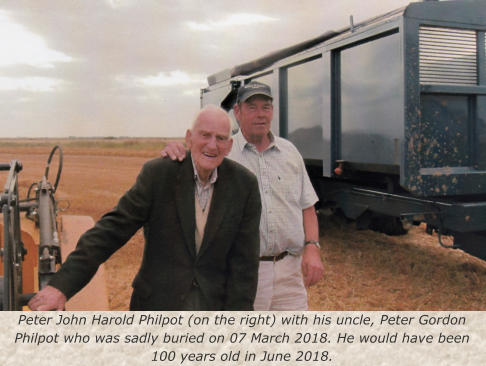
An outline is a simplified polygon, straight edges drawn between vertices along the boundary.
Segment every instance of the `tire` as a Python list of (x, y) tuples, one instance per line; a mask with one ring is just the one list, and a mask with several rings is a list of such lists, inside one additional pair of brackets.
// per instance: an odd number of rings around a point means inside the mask
[(386, 234), (392, 236), (396, 236), (408, 234), (408, 230), (404, 228), (401, 220), (397, 217), (382, 215), (374, 216), (371, 220), (369, 227), (372, 230)]

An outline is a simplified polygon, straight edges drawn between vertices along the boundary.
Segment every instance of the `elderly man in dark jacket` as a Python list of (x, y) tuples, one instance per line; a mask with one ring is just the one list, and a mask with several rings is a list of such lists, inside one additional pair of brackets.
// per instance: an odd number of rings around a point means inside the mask
[(140, 227), (144, 227), (145, 245), (142, 265), (133, 282), (134, 289), (130, 305), (130, 310), (252, 310), (256, 291), (259, 260), (259, 227), (261, 207), (258, 185), (255, 176), (241, 165), (225, 158), (231, 148), (230, 121), (225, 111), (216, 106), (208, 106), (199, 113), (191, 129), (186, 134), (186, 142), (190, 149), (190, 158), (181, 163), (159, 158), (145, 164), (133, 187), (123, 195), (115, 209), (105, 215), (95, 226), (81, 237), (76, 248), (47, 286), (28, 303), (33, 310), (63, 309), (66, 301), (89, 282), (99, 266), (130, 239)]

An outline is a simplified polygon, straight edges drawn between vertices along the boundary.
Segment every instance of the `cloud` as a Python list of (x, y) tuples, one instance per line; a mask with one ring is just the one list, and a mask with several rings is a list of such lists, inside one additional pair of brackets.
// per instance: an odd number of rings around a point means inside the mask
[(186, 85), (190, 85), (199, 84), (204, 85), (206, 82), (205, 76), (201, 74), (191, 74), (178, 70), (167, 72), (161, 72), (154, 76), (140, 77), (118, 77), (117, 79), (119, 82), (133, 84), (137, 86), (150, 87), (168, 87)]
[(200, 94), (200, 90), (198, 89), (187, 89), (189, 90), (185, 90), (181, 93), (185, 96), (189, 96), (192, 97), (199, 96)]
[(202, 23), (195, 22), (191, 21), (186, 22), (186, 25), (192, 30), (198, 31), (202, 31), (221, 30), (219, 29), (235, 26), (247, 25), (259, 23), (265, 23), (279, 20), (278, 19), (258, 14), (244, 13), (237, 13), (229, 16), (225, 19), (218, 21), (212, 21), (212, 20)]
[(60, 89), (63, 83), (63, 81), (57, 79), (44, 77), (28, 77), (20, 78), (4, 77), (0, 77), (0, 91), (10, 91), (17, 90), (35, 92), (51, 92), (56, 91)]
[(4, 51), (0, 57), (0, 67), (22, 64), (40, 68), (54, 68), (54, 63), (61, 62), (69, 62), (74, 60), (71, 57), (60, 52), (48, 48), (45, 41), (39, 36), (27, 30), (19, 24), (12, 21), (9, 17), (7, 12), (0, 10), (0, 43)]
[(135, 5), (136, 1), (134, 0), (106, 0), (106, 2), (110, 7), (115, 9), (119, 8), (128, 7)]
[(9, 120), (15, 129), (3, 129), (4, 136), (125, 135), (182, 136), (200, 106), (199, 92), (201, 87), (207, 87), (206, 76), (264, 55), (270, 52), (316, 36), (327, 30), (341, 28), (349, 23), (349, 15), (353, 14), (357, 22), (406, 4), (408, 0), (381, 1), (377, 0), (364, 1), (352, 0), (336, 1), (308, 0), (304, 1), (250, 0), (243, 2), (184, 0), (160, 0), (42, 1), (0, 0), (0, 39), (3, 47), (0, 56), (0, 114), (0, 120)]

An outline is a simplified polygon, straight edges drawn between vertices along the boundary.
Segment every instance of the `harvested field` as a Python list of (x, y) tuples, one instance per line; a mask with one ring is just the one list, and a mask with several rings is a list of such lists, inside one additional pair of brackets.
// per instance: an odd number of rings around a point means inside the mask
[[(309, 290), (309, 302), (311, 310), (486, 310), (484, 295), (486, 284), (486, 263), (463, 252), (445, 249), (439, 246), (436, 237), (425, 234), (423, 226), (415, 227), (405, 236), (392, 237), (370, 231), (355, 231), (352, 224), (332, 216), (321, 218), (321, 235), (322, 255), (325, 267), (325, 277)], [(64, 161), (61, 181), (56, 195), (60, 207), (67, 207), (65, 214), (92, 216), (96, 220), (115, 205), (119, 197), (132, 185), (138, 172), (145, 161), (158, 155), (166, 140), (160, 139), (109, 139), (21, 140), (0, 140), (0, 162), (7, 162), (13, 159), (21, 160), (24, 168), (20, 175), (20, 186), (22, 198), (31, 183), (40, 179), (43, 174), (50, 149), (57, 143), (62, 143), (64, 150)], [(143, 237), (140, 232), (106, 262), (110, 308), (114, 310), (127, 310), (128, 306), (132, 279), (137, 271), (143, 251)], [(55, 158), (50, 167), (50, 181), (55, 179), (57, 163)], [(0, 184), (4, 184), (6, 173), (0, 177)]]

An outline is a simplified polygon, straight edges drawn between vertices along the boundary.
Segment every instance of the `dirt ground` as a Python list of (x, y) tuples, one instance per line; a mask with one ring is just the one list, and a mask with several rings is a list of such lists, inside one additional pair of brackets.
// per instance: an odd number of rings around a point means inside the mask
[[(486, 310), (485, 290), (486, 286), (486, 263), (463, 252), (440, 247), (436, 236), (426, 235), (423, 226), (413, 227), (407, 235), (394, 237), (370, 231), (356, 231), (352, 224), (332, 216), (320, 218), (322, 254), (325, 270), (323, 279), (309, 290), (309, 306), (313, 310)], [(152, 157), (156, 157), (164, 141), (151, 140), (125, 143), (112, 142), (103, 145), (99, 142), (79, 144), (64, 140), (64, 160), (61, 180), (56, 196), (64, 211), (59, 214), (90, 215), (95, 221), (115, 205), (118, 199), (132, 184), (143, 163)], [(143, 237), (140, 232), (105, 263), (110, 308), (114, 310), (127, 310), (131, 291), (131, 281), (139, 266), (143, 249)], [(23, 163), (23, 170), (20, 175), (20, 186), (22, 199), (30, 183), (39, 181), (43, 174), (50, 148), (56, 141), (40, 144), (30, 141), (16, 142), (0, 140), (0, 162), (7, 162), (15, 158)], [(51, 164), (49, 177), (52, 182), (56, 176), (57, 157)], [(0, 184), (4, 184), (7, 174), (1, 173)]]

